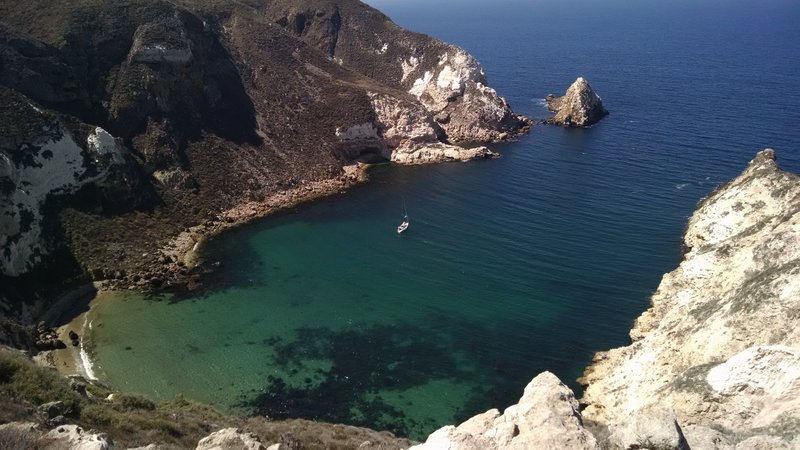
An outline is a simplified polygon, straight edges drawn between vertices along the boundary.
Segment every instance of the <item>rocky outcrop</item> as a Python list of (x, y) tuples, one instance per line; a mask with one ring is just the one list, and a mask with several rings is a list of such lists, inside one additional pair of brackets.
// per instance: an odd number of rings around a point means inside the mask
[(124, 146), (102, 128), (81, 124), (69, 125), (56, 114), (47, 112), (13, 91), (0, 87), (2, 118), (0, 125), (0, 249), (0, 273), (15, 276), (29, 271), (51, 252), (52, 236), (49, 241), (42, 231), (45, 224), (45, 205), (56, 198), (70, 195), (89, 185), (110, 191), (130, 192), (134, 185), (130, 175), (133, 162)]
[(461, 147), (445, 143), (441, 141), (444, 135), (443, 130), (424, 108), (417, 103), (383, 94), (370, 93), (371, 101), (377, 116), (377, 129), (380, 133), (386, 149), (385, 153), (391, 161), (403, 164), (416, 164), (454, 160), (466, 160), (496, 156), (487, 148), (482, 146), (472, 147)]
[(592, 434), (584, 429), (578, 407), (578, 403), (571, 390), (561, 383), (556, 376), (548, 372), (544, 372), (533, 379), (526, 387), (523, 395), (518, 404), (509, 407), (501, 414), (496, 408), (476, 416), (456, 427), (450, 426), (443, 427), (429, 436), (425, 443), (411, 448), (411, 450), (437, 450), (441, 449), (458, 450), (527, 449), (595, 449), (596, 442)]
[(113, 448), (113, 444), (105, 434), (87, 431), (76, 425), (62, 425), (45, 434), (43, 440), (48, 443), (43, 448), (49, 450), (109, 450)]
[(226, 428), (213, 433), (199, 441), (195, 450), (266, 450), (266, 448), (261, 442), (258, 436), (251, 433), (245, 433), (238, 429), (234, 428)]
[(630, 334), (633, 342), (630, 346), (599, 353), (585, 374), (584, 417), (607, 424), (624, 423), (654, 405), (673, 408), (679, 423), (693, 425), (684, 431), (689, 445), (702, 448), (708, 440), (709, 430), (715, 430), (734, 444), (754, 435), (767, 434), (778, 438), (795, 436), (800, 424), (800, 317), (797, 313), (800, 288), (800, 178), (780, 170), (775, 162), (772, 149), (759, 153), (742, 174), (703, 200), (689, 222), (684, 238), (687, 251), (679, 267), (664, 277), (652, 300), (652, 307), (638, 318)]
[(391, 87), (410, 93), (422, 104), (445, 133), (450, 143), (487, 143), (506, 139), (525, 131), (532, 124), (529, 119), (514, 114), (505, 100), (489, 87), (483, 68), (475, 58), (462, 49), (421, 34), (410, 32), (397, 26), (381, 13), (359, 2), (338, 2), (334, 5), (321, 5), (317, 0), (276, 0), (267, 5), (266, 13), (277, 24), (322, 51), (341, 64)]
[(609, 113), (603, 106), (601, 99), (583, 77), (578, 77), (574, 83), (568, 88), (564, 96), (558, 97), (551, 95), (547, 95), (546, 100), (548, 107), (555, 115), (546, 121), (549, 123), (569, 127), (587, 127), (593, 125)]
[(448, 46), (442, 53), (435, 55), (437, 59), (435, 65), (422, 65), (420, 58), (410, 56), (408, 60), (401, 61), (405, 78), (401, 81), (416, 98), (433, 114), (435, 119), (447, 133), (448, 139), (454, 142), (492, 142), (502, 140), (512, 136), (520, 130), (530, 126), (530, 122), (524, 117), (514, 115), (505, 99), (498, 96), (495, 90), (487, 86), (487, 81), (483, 70), (477, 60), (460, 48)]

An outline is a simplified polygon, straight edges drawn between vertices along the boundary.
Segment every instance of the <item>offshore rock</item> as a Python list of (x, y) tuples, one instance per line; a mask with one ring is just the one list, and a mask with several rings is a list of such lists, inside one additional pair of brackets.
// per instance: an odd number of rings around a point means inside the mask
[(551, 95), (546, 96), (546, 101), (549, 109), (557, 114), (547, 120), (548, 123), (570, 127), (587, 127), (594, 124), (604, 117), (608, 113), (603, 106), (601, 99), (583, 77), (579, 77), (567, 90), (564, 96), (558, 97)]
[(687, 252), (678, 269), (665, 275), (652, 300), (652, 307), (638, 318), (630, 334), (633, 344), (598, 354), (582, 380), (588, 385), (581, 403), (587, 404), (583, 414), (587, 419), (611, 426), (624, 423), (655, 405), (674, 409), (679, 424), (687, 424), (684, 434), (691, 448), (728, 448), (742, 448), (766, 440), (790, 449), (800, 421), (800, 317), (797, 313), (800, 294), (800, 177), (780, 170), (770, 149), (758, 153), (743, 173), (704, 199), (690, 220), (683, 239)]
[(523, 395), (518, 404), (510, 406), (501, 415), (498, 410), (493, 409), (472, 418), (458, 426), (446, 426), (431, 434), (424, 443), (413, 447), (409, 450), (433, 450), (446, 449), (450, 450), (549, 449), (593, 449), (597, 446), (594, 436), (584, 429), (577, 402), (572, 391), (560, 382), (556, 376), (549, 372), (543, 372), (533, 379), (526, 387)]

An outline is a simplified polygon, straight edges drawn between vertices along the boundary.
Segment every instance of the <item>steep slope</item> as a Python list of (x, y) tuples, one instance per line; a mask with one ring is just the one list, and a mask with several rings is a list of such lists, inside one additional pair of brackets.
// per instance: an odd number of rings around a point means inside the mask
[[(353, 171), (344, 169), (358, 161), (390, 160), (406, 164), (492, 156), (486, 147), (464, 149), (448, 141), (495, 141), (523, 131), (529, 122), (514, 117), (503, 100), (483, 85), (486, 96), (470, 96), (479, 75), (456, 75), (445, 100), (436, 105), (410, 93), (401, 73), (383, 77), (389, 54), (371, 51), (375, 42), (408, 40), (419, 58), (429, 61), (457, 51), (473, 70), (478, 64), (462, 51), (425, 36), (407, 32), (359, 1), (233, 2), (218, 0), (191, 1), (133, 0), (118, 2), (90, 0), (48, 2), (37, 0), (26, 3), (0, 1), (0, 83), (2, 95), (25, 108), (11, 108), (0, 119), (6, 138), (0, 144), (2, 241), (0, 281), (6, 296), (17, 299), (33, 295), (66, 279), (115, 280), (116, 285), (147, 287), (195, 284), (201, 268), (184, 267), (175, 237), (189, 235), (195, 238), (303, 198), (339, 190), (353, 182)], [(501, 105), (499, 114), (513, 119), (477, 118), (453, 134), (438, 117), (442, 110), (479, 111), (489, 103)], [(99, 149), (87, 140), (89, 129), (102, 129), (102, 141), (116, 145), (114, 164), (95, 160)], [(308, 21), (295, 16), (300, 32), (274, 17), (276, 9), (289, 6), (314, 10)], [(68, 138), (75, 142), (67, 149), (49, 129), (55, 124), (73, 124)], [(37, 185), (30, 197), (18, 189), (24, 182)], [(35, 126), (19, 131), (14, 124), (26, 121)], [(59, 153), (53, 158), (37, 157), (44, 152)], [(304, 30), (320, 30), (316, 39)], [(351, 30), (376, 30), (365, 35)]]
[(277, 0), (269, 3), (266, 9), (267, 17), (325, 53), (339, 63), (386, 85), (400, 89), (413, 95), (429, 110), (452, 142), (491, 142), (509, 137), (531, 125), (530, 121), (513, 113), (504, 99), (488, 86), (485, 74), (477, 60), (462, 49), (418, 33), (411, 33), (397, 26), (381, 13), (357, 1)]
[(653, 404), (667, 405), (674, 409), (680, 423), (693, 426), (686, 434), (691, 445), (694, 436), (721, 433), (727, 436), (745, 436), (763, 432), (791, 436), (800, 430), (800, 283), (800, 178), (777, 168), (772, 149), (758, 154), (743, 173), (704, 200), (690, 220), (683, 240), (688, 250), (680, 267), (665, 276), (652, 299), (653, 306), (638, 318), (630, 334), (633, 342), (630, 346), (598, 354), (584, 377), (588, 386), (583, 401), (588, 404), (583, 416), (604, 423), (618, 422)]

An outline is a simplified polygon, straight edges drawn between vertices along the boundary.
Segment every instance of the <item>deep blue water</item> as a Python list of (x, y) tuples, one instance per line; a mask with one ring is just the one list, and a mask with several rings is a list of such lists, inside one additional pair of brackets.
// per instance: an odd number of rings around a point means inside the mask
[[(662, 275), (678, 265), (682, 231), (698, 200), (740, 172), (759, 149), (774, 147), (783, 168), (800, 172), (800, 26), (800, 3), (770, 2), (757, 7), (748, 2), (650, 4), (555, 2), (438, 2), (375, 0), (376, 4), (400, 24), (463, 46), (483, 63), (490, 82), (519, 112), (538, 118), (548, 117), (541, 100), (547, 93), (561, 93), (578, 76), (586, 77), (612, 113), (595, 127), (579, 131), (539, 125), (518, 142), (498, 146), (502, 159), (418, 167), (381, 167), (372, 172), (373, 181), (344, 196), (322, 201), (235, 231), (213, 242), (206, 254), (220, 262), (221, 287), (207, 295), (180, 302), (145, 303), (136, 298), (100, 302), (95, 313), (98, 371), (114, 384), (162, 398), (182, 392), (191, 398), (276, 417), (298, 416), (395, 430), (418, 438), (447, 423), (515, 402), (527, 381), (540, 371), (551, 370), (578, 391), (577, 379), (595, 351), (626, 344), (632, 320), (645, 309)], [(411, 230), (399, 239), (393, 230), (401, 218), (404, 198), (412, 220)]]

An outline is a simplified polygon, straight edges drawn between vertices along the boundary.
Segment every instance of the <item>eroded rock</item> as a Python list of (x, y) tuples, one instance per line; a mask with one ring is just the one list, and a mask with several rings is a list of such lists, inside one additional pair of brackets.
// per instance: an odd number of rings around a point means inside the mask
[(548, 123), (570, 127), (586, 127), (594, 124), (604, 117), (608, 112), (603, 106), (601, 99), (583, 77), (578, 77), (574, 83), (568, 88), (564, 96), (558, 97), (551, 95), (546, 97), (548, 107), (551, 111), (556, 112), (554, 116), (547, 120)]
[(257, 436), (251, 433), (246, 433), (236, 428), (225, 428), (214, 433), (200, 440), (195, 450), (266, 450), (266, 447), (262, 444)]
[(63, 449), (78, 450), (108, 450), (114, 447), (111, 441), (105, 433), (94, 433), (90, 431), (86, 431), (82, 428), (76, 425), (62, 425), (52, 430), (45, 435), (44, 439), (50, 441), (44, 448), (48, 450), (59, 450)]
[(414, 450), (432, 450), (447, 449), (451, 450), (510, 449), (594, 449), (596, 445), (595, 437), (583, 427), (577, 401), (572, 391), (550, 372), (543, 372), (533, 379), (526, 387), (523, 395), (518, 404), (510, 406), (501, 414), (495, 409), (476, 416), (456, 427), (452, 426), (443, 427), (429, 436), (425, 443), (410, 448)]
[[(631, 333), (632, 345), (599, 353), (583, 378), (586, 383), (584, 417), (606, 424), (623, 424), (653, 405), (674, 408), (678, 422), (720, 431), (734, 445), (747, 437), (765, 434), (781, 437), (795, 436), (800, 418), (800, 346), (800, 317), (796, 314), (800, 283), (800, 178), (777, 168), (772, 149), (758, 154), (743, 173), (704, 199), (689, 221), (683, 242), (688, 250), (678, 269), (665, 275), (652, 300), (652, 307), (638, 318)], [(690, 432), (686, 439), (708, 442), (710, 434)]]

